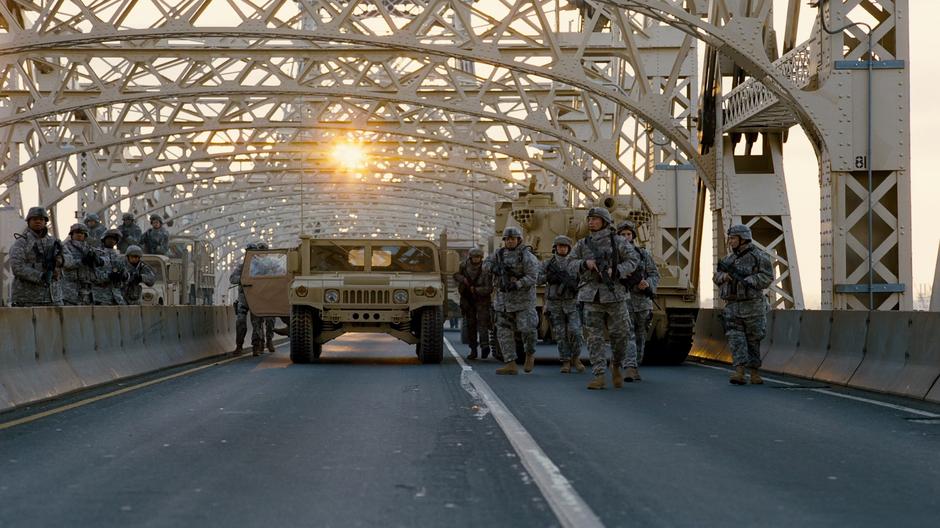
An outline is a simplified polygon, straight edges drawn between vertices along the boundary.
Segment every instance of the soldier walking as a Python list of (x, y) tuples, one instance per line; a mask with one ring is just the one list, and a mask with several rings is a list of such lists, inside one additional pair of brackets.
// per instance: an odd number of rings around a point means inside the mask
[(144, 253), (160, 255), (167, 255), (169, 247), (169, 234), (163, 223), (163, 219), (158, 215), (155, 214), (150, 216), (150, 222), (151, 228), (141, 237), (141, 247)]
[[(275, 347), (273, 342), (275, 323), (275, 317), (265, 317), (257, 316), (252, 312), (250, 316), (252, 327), (252, 337), (253, 349), (255, 345), (255, 336), (263, 337), (263, 341), (259, 341), (259, 346), (266, 348), (269, 353), (275, 353)], [(255, 244), (255, 250), (267, 251), (269, 248), (266, 242), (260, 241)], [(276, 275), (284, 273), (279, 269), (267, 269), (264, 275)]]
[(454, 276), (460, 297), (460, 307), (463, 318), (463, 323), (470, 346), (470, 352), (466, 359), (471, 360), (477, 359), (478, 346), (481, 347), (482, 358), (486, 359), (490, 353), (489, 335), (491, 328), (491, 305), (492, 283), (490, 275), (483, 270), (483, 251), (477, 248), (469, 250), (468, 258), (461, 263), (459, 270)]
[[(268, 350), (274, 353), (273, 338), (273, 317), (266, 331), (264, 318), (251, 314), (250, 310), (241, 280), (242, 271), (245, 263), (244, 257), (241, 263), (236, 264), (230, 276), (230, 283), (238, 286), (238, 297), (235, 305), (236, 317), (236, 344), (235, 353), (241, 353), (247, 330), (249, 315), (251, 320), (252, 332), (251, 340), (253, 356), (260, 356), (264, 350), (265, 341), (268, 341)], [(245, 246), (246, 251), (263, 249), (267, 249), (267, 245), (262, 242), (250, 242)]]
[(614, 388), (620, 388), (623, 384), (621, 367), (633, 337), (627, 305), (629, 294), (618, 279), (631, 275), (639, 263), (639, 256), (631, 244), (613, 232), (611, 215), (605, 208), (596, 207), (589, 210), (587, 219), (590, 233), (578, 242), (572, 253), (571, 268), (579, 270), (581, 279), (577, 299), (584, 303), (584, 328), (594, 377), (586, 388), (593, 390), (606, 389), (606, 350), (605, 335), (609, 335), (612, 355), (611, 368)]
[(141, 300), (142, 288), (141, 283), (151, 287), (156, 283), (156, 275), (153, 269), (149, 265), (142, 261), (143, 251), (141, 247), (134, 245), (130, 245), (125, 254), (127, 274), (127, 281), (124, 287), (123, 294), (125, 300), (128, 305), (139, 305)]
[(93, 305), (92, 291), (96, 278), (96, 268), (103, 263), (96, 250), (88, 242), (87, 238), (89, 230), (85, 224), (77, 223), (71, 226), (68, 240), (63, 245), (64, 264), (62, 284), (63, 300), (65, 305)]
[(766, 333), (766, 314), (768, 307), (765, 291), (772, 283), (774, 275), (771, 258), (752, 243), (752, 233), (748, 226), (737, 224), (730, 227), (727, 232), (728, 238), (727, 242), (732, 252), (719, 261), (713, 280), (719, 287), (720, 298), (727, 302), (723, 312), (725, 331), (732, 353), (734, 370), (729, 380), (731, 384), (742, 385), (746, 384), (745, 367), (749, 370), (751, 384), (763, 384), (759, 371), (761, 365), (760, 342)]
[(133, 213), (127, 212), (122, 215), (122, 224), (119, 228), (121, 238), (119, 242), (118, 249), (122, 253), (126, 251), (127, 247), (131, 245), (139, 245), (142, 237), (142, 232), (140, 228), (137, 224)]
[(11, 302), (13, 306), (21, 307), (38, 306), (59, 306), (63, 304), (60, 280), (64, 263), (62, 243), (48, 232), (49, 215), (43, 207), (31, 207), (26, 216), (27, 229), (20, 233), (14, 235), (15, 241), (10, 250), (9, 260), (14, 278), (12, 286)]
[(107, 230), (106, 226), (101, 223), (99, 215), (92, 213), (88, 213), (84, 218), (83, 222), (88, 229), (88, 235), (86, 239), (86, 245), (95, 248), (101, 247), (101, 239), (106, 231)]
[(503, 247), (487, 258), (484, 265), (484, 270), (491, 274), (496, 292), (494, 307), (496, 314), (496, 333), (499, 346), (505, 365), (497, 369), (496, 373), (502, 375), (516, 375), (518, 371), (515, 363), (516, 355), (516, 335), (520, 334), (526, 355), (524, 369), (527, 373), (533, 371), (538, 318), (535, 306), (536, 298), (535, 285), (538, 279), (539, 261), (522, 243), (522, 231), (516, 227), (506, 227), (503, 233)]
[(660, 279), (660, 275), (651, 253), (647, 249), (637, 245), (637, 234), (636, 225), (631, 221), (624, 221), (617, 228), (618, 234), (622, 236), (638, 253), (640, 261), (635, 271), (622, 280), (629, 293), (628, 305), (634, 338), (629, 348), (623, 365), (625, 370), (624, 381), (629, 382), (642, 380), (637, 367), (643, 362), (648, 329), (653, 307), (653, 298)]
[(102, 247), (96, 250), (103, 263), (96, 268), (96, 280), (92, 290), (94, 305), (124, 305), (123, 290), (127, 277), (124, 263), (126, 259), (114, 248), (122, 239), (121, 232), (117, 228), (106, 231), (102, 239)]
[(547, 284), (546, 297), (543, 313), (548, 319), (551, 325), (552, 336), (556, 341), (562, 363), (560, 372), (566, 374), (571, 372), (572, 367), (579, 373), (586, 369), (579, 359), (584, 347), (581, 320), (577, 297), (578, 291), (578, 274), (569, 269), (568, 262), (573, 242), (568, 236), (560, 235), (554, 239), (552, 249), (553, 256), (542, 263), (539, 278), (539, 284)]

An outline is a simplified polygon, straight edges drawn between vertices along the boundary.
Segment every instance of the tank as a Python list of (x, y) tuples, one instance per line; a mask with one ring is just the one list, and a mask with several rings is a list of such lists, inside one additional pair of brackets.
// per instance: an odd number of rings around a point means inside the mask
[[(699, 307), (696, 282), (678, 267), (664, 263), (657, 248), (649, 247), (661, 276), (651, 320), (644, 364), (678, 364), (683, 362), (691, 349), (693, 328)], [(522, 229), (525, 237), (524, 242), (541, 261), (551, 257), (552, 242), (557, 235), (564, 234), (577, 241), (588, 233), (586, 219), (589, 208), (564, 207), (557, 204), (553, 193), (522, 192), (516, 200), (496, 203), (495, 212), (495, 230), (490, 249), (498, 248), (504, 227), (515, 225)], [(637, 224), (639, 245), (646, 247), (650, 240), (658, 240), (658, 224), (655, 216), (649, 213), (637, 197), (631, 195), (603, 197), (596, 205), (606, 207), (611, 213), (615, 224), (629, 219)], [(539, 313), (539, 337), (544, 340), (550, 340), (550, 326), (541, 313), (544, 302), (544, 286), (537, 289), (537, 309)]]

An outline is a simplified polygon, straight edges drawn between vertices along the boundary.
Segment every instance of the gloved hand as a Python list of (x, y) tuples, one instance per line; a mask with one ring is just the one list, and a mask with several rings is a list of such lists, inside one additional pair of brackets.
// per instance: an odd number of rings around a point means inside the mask
[(109, 279), (113, 282), (120, 282), (124, 280), (124, 275), (121, 271), (117, 270), (112, 270), (109, 275)]
[(47, 271), (42, 274), (41, 279), (41, 283), (44, 285), (48, 286), (51, 284), (53, 277), (53, 272), (51, 271)]
[(520, 285), (519, 285), (518, 281), (513, 281), (509, 283), (508, 287), (508, 291), (516, 291), (520, 289)]
[(100, 258), (97, 254), (92, 251), (88, 251), (83, 255), (82, 259), (82, 263), (88, 266), (92, 267), (96, 267), (101, 264)]

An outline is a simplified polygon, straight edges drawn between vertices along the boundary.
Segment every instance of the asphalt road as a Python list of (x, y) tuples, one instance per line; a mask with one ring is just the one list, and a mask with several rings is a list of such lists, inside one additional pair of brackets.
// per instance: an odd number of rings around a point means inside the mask
[[(321, 365), (290, 365), (286, 352), (233, 362), (0, 430), (0, 526), (557, 526), (561, 523), (550, 498), (525, 464), (455, 359), (448, 357), (442, 365), (419, 365), (411, 348), (386, 336), (348, 336), (326, 347)], [(644, 380), (619, 390), (587, 391), (588, 374), (560, 376), (557, 362), (540, 361), (532, 375), (495, 377), (493, 360), (470, 364), (604, 526), (935, 526), (940, 518), (940, 419), (808, 390), (820, 384), (733, 387), (723, 371), (687, 363), (679, 367), (643, 367)], [(906, 405), (912, 403), (856, 392), (846, 394)], [(456, 332), (444, 334), (464, 353)], [(938, 407), (915, 405), (917, 409), (940, 415)]]

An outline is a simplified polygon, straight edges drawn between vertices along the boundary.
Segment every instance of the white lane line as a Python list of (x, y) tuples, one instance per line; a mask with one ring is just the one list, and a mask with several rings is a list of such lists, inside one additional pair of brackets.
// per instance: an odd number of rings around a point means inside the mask
[(603, 523), (562, 474), (559, 469), (550, 459), (480, 375), (467, 365), (445, 336), (444, 342), (450, 353), (462, 368), (462, 378), (466, 377), (477, 393), (470, 396), (479, 397), (489, 410), (517, 453), (525, 468), (535, 482), (562, 526), (568, 528), (603, 528)]
[[(873, 405), (892, 409), (930, 418), (940, 418), (940, 414), (934, 413), (900, 405), (847, 394), (835, 392), (830, 390), (818, 388), (806, 389), (808, 391), (870, 404)], [(788, 386), (797, 386), (798, 384), (767, 377), (762, 375), (762, 380)], [(730, 372), (733, 370), (728, 368), (697, 363), (690, 363), (701, 367)]]

